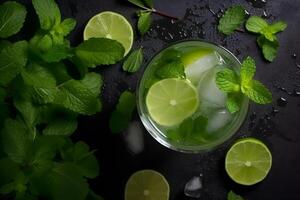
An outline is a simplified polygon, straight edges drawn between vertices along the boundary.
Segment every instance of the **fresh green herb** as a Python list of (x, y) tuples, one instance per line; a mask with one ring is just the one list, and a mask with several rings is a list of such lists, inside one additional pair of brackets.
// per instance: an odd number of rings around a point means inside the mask
[(132, 52), (130, 54), (127, 58), (123, 64), (123, 70), (128, 72), (133, 73), (139, 70), (143, 62), (143, 50), (144, 49), (140, 48), (136, 50), (135, 50)]
[(246, 15), (245, 10), (242, 6), (234, 6), (226, 10), (225, 14), (222, 16), (219, 22), (218, 29), (221, 32), (226, 35), (230, 35), (231, 34), (241, 26), (241, 25), (245, 20)]
[(165, 13), (159, 11), (154, 8), (154, 5), (152, 0), (128, 0), (129, 2), (142, 9), (143, 10), (138, 11), (137, 13), (138, 19), (139, 17), (138, 24), (138, 29), (141, 35), (143, 35), (150, 29), (152, 21), (151, 16), (152, 12), (153, 13), (166, 17), (177, 20), (179, 18), (171, 16)]
[(15, 34), (20, 31), (25, 21), (26, 15), (26, 10), (24, 6), (16, 2), (10, 1), (8, 1), (0, 5), (0, 38), (6, 38)]
[(111, 129), (112, 133), (119, 133), (123, 131), (127, 128), (130, 121), (132, 117), (132, 114), (136, 106), (136, 103), (135, 96), (133, 93), (126, 91), (122, 93), (119, 99), (119, 102), (114, 111), (112, 112), (109, 124)]
[(272, 94), (263, 84), (256, 80), (253, 80), (255, 73), (256, 69), (255, 62), (251, 57), (248, 57), (243, 61), (239, 78), (236, 73), (236, 72), (230, 69), (226, 68), (218, 72), (216, 78), (216, 83), (219, 89), (226, 93), (228, 97), (226, 105), (228, 110), (232, 113), (239, 111), (241, 102), (240, 92), (256, 103), (261, 104), (267, 104), (272, 102)]
[(230, 191), (227, 196), (227, 200), (244, 200), (244, 198), (243, 198), (239, 195), (236, 194), (232, 191)]
[(163, 79), (168, 78), (183, 78), (183, 80), (186, 76), (185, 73), (185, 69), (183, 63), (180, 61), (174, 61), (172, 62), (167, 64), (157, 69), (156, 74), (159, 78)]
[(271, 62), (276, 58), (279, 45), (278, 40), (276, 34), (283, 31), (287, 28), (287, 24), (283, 21), (279, 21), (270, 25), (267, 22), (267, 21), (260, 17), (256, 16), (252, 16), (247, 20), (246, 25), (246, 29), (251, 32), (258, 34), (259, 34), (259, 36), (257, 40), (258, 44), (262, 50), (265, 59)]
[[(0, 194), (10, 196), (16, 199), (36, 199), (43, 198), (47, 199), (84, 200), (90, 197), (96, 199), (101, 199), (89, 189), (87, 179), (98, 177), (99, 169), (98, 163), (93, 153), (85, 143), (79, 142), (75, 144), (68, 138), (77, 128), (77, 119), (79, 115), (93, 115), (101, 110), (100, 94), (103, 82), (100, 75), (89, 71), (90, 67), (115, 63), (123, 58), (124, 52), (123, 46), (116, 41), (102, 38), (88, 40), (76, 47), (72, 47), (66, 37), (76, 27), (76, 20), (69, 18), (62, 20), (59, 8), (54, 0), (33, 0), (32, 2), (40, 22), (40, 28), (30, 40), (12, 43), (8, 41), (0, 40), (0, 130), (1, 144), (0, 155)], [(0, 37), (5, 38), (17, 33), (22, 27), (26, 14), (25, 7), (15, 2), (6, 2), (0, 6)], [(121, 110), (124, 114), (128, 105), (123, 105)], [(72, 73), (77, 70), (80, 74), (80, 78)]]

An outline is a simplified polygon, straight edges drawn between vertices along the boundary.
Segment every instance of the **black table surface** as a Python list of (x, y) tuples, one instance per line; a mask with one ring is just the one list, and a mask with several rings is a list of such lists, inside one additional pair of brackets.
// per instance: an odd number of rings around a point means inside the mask
[[(266, 5), (255, 7), (245, 0), (154, 0), (155, 7), (179, 18), (175, 23), (168, 19), (155, 15), (151, 31), (142, 38), (136, 34), (135, 47), (143, 46), (145, 51), (145, 62), (142, 69), (137, 73), (131, 75), (121, 71), (121, 64), (105, 67), (99, 67), (95, 70), (102, 74), (105, 82), (103, 89), (102, 96), (104, 106), (102, 112), (92, 117), (81, 117), (78, 130), (73, 136), (74, 140), (81, 140), (85, 141), (98, 151), (96, 152), (101, 168), (100, 176), (90, 182), (92, 188), (107, 200), (124, 200), (124, 190), (126, 182), (133, 172), (143, 169), (153, 169), (162, 173), (169, 182), (171, 191), (170, 200), (185, 200), (192, 199), (183, 194), (185, 183), (192, 177), (203, 173), (203, 187), (201, 199), (208, 200), (225, 200), (228, 191), (232, 190), (249, 200), (296, 200), (300, 198), (300, 96), (295, 93), (300, 89), (300, 67), (296, 65), (300, 60), (300, 0), (268, 0)], [(186, 39), (200, 39), (217, 43), (226, 47), (241, 59), (251, 55), (257, 62), (257, 78), (267, 85), (272, 91), (275, 99), (271, 105), (263, 106), (251, 104), (248, 116), (242, 127), (234, 137), (217, 149), (209, 152), (198, 154), (186, 154), (173, 151), (164, 147), (157, 142), (144, 130), (143, 138), (145, 143), (144, 150), (138, 154), (130, 153), (124, 140), (124, 134), (113, 135), (110, 131), (108, 125), (110, 114), (117, 102), (119, 96), (123, 91), (128, 89), (134, 91), (146, 65), (153, 55), (164, 47), (173, 42)], [(285, 20), (288, 24), (288, 29), (279, 35), (280, 47), (278, 56), (273, 63), (269, 63), (264, 60), (259, 49), (256, 44), (256, 38), (253, 34), (237, 32), (230, 36), (224, 37), (216, 31), (217, 13), (234, 4), (242, 4), (250, 14), (262, 16), (265, 12), (268, 21)], [(251, 187), (241, 186), (230, 180), (224, 169), (224, 158), (228, 149), (235, 139), (246, 136), (250, 136), (258, 138), (265, 142), (271, 150), (273, 157), (273, 163), (271, 171), (264, 181)], [(70, 36), (73, 45), (81, 43), (84, 26), (90, 18), (99, 12), (108, 10), (118, 12), (127, 17), (134, 27), (136, 23), (135, 13), (138, 9), (124, 0), (57, 0), (61, 10), (63, 17), (74, 17), (78, 23), (76, 29)], [(38, 21), (31, 4), (31, 0), (19, 0), (27, 6), (29, 13), (24, 29), (17, 37), (30, 38), (38, 26)], [(137, 113), (133, 119), (139, 122)], [(299, 57), (292, 56), (295, 52)], [(286, 103), (279, 99), (284, 98)]]

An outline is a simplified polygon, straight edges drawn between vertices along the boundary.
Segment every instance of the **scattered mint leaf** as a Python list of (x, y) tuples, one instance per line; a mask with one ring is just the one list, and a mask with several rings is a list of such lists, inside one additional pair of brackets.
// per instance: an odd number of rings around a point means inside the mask
[(127, 58), (123, 64), (123, 70), (128, 72), (133, 73), (137, 71), (138, 71), (142, 64), (143, 60), (143, 52), (142, 48), (137, 49), (139, 50), (134, 50)]
[(132, 117), (132, 114), (136, 106), (136, 102), (135, 95), (132, 93), (128, 91), (126, 91), (121, 94), (121, 95), (118, 103), (115, 110), (112, 112), (109, 124), (112, 133), (119, 133), (126, 129)]
[(58, 62), (67, 58), (69, 58), (73, 56), (73, 54), (72, 49), (67, 46), (63, 45), (57, 45), (50, 48), (50, 49), (43, 53), (40, 53), (39, 55), (45, 62), (49, 63)]
[(26, 158), (28, 151), (31, 146), (33, 141), (29, 134), (28, 134), (26, 126), (19, 120), (7, 119), (4, 123), (4, 128), (2, 132), (2, 144), (5, 152), (9, 157), (12, 160), (17, 163), (22, 163)]
[(268, 40), (263, 36), (259, 36), (257, 40), (257, 42), (259, 46), (262, 50), (262, 52), (264, 56), (265, 59), (271, 62), (273, 62), (276, 57), (278, 53), (279, 44), (278, 41), (276, 41), (272, 42)]
[(0, 178), (1, 176), (0, 182), (0, 186), (3, 185), (7, 184), (13, 181), (18, 173), (19, 173), (20, 169), (17, 163), (13, 162), (12, 160), (7, 157), (4, 157), (0, 159)]
[(243, 198), (239, 195), (236, 194), (232, 191), (230, 191), (227, 196), (227, 200), (244, 200), (244, 198)]
[(180, 61), (173, 61), (157, 69), (156, 74), (158, 77), (162, 79), (167, 78), (180, 78), (184, 79), (186, 77), (185, 72), (185, 68), (182, 62)]
[(87, 87), (93, 94), (96, 98), (97, 97), (100, 95), (102, 84), (103, 86), (103, 81), (101, 75), (93, 72), (87, 74), (86, 75), (81, 81), (81, 83)]
[(141, 34), (142, 35), (143, 35), (150, 29), (152, 22), (151, 15), (151, 11), (141, 11), (139, 12), (138, 13), (138, 18), (139, 16), (138, 23), (138, 29)]
[(268, 24), (263, 18), (256, 16), (252, 16), (247, 20), (246, 25), (246, 29), (251, 32), (256, 33), (261, 33), (264, 29), (268, 28), (269, 25)]
[(24, 121), (28, 127), (33, 127), (38, 122), (39, 112), (37, 108), (30, 102), (19, 98), (15, 98), (14, 101), (14, 105), (17, 109), (21, 115)]
[(146, 6), (151, 7), (149, 8), (153, 8), (154, 4), (153, 6), (153, 0), (143, 0)]
[(5, 90), (4, 89), (0, 87), (0, 111), (1, 109), (0, 116), (0, 131), (2, 128), (2, 126), (5, 119), (8, 115), (9, 113), (7, 112), (9, 112), (5, 102), (6, 96), (7, 95)]
[(65, 136), (69, 136), (73, 133), (74, 133), (77, 128), (77, 119), (75, 118), (62, 118), (60, 119), (54, 120), (50, 122), (49, 123), (47, 127), (43, 130), (43, 134), (46, 135), (52, 135)]
[(241, 79), (242, 85), (248, 84), (248, 82), (252, 80), (254, 77), (256, 71), (255, 60), (248, 56), (242, 63), (240, 75), (241, 75)]
[(26, 17), (27, 12), (25, 7), (22, 5), (16, 2), (10, 1), (8, 1), (0, 5), (0, 38), (6, 38), (15, 34), (19, 32), (22, 27)]
[(102, 197), (96, 194), (92, 191), (90, 189), (89, 195), (88, 193), (88, 198), (86, 199), (93, 200), (104, 200)]
[(128, 0), (128, 1), (137, 6), (141, 8), (145, 9), (145, 0)]
[(226, 68), (217, 73), (216, 78), (216, 83), (219, 89), (227, 93), (232, 92), (238, 92), (240, 89), (239, 81), (237, 76), (235, 72), (233, 70)]
[(87, 181), (82, 177), (81, 173), (74, 164), (70, 163), (64, 163), (62, 164), (56, 164), (52, 170), (42, 176), (38, 176), (32, 181), (34, 186), (40, 194), (44, 197), (48, 199), (64, 199), (81, 200), (85, 199), (89, 191)]
[(68, 18), (64, 20), (63, 21), (60, 25), (61, 26), (59, 26), (61, 30), (59, 32), (61, 31), (61, 33), (64, 37), (65, 36), (69, 35), (72, 30), (76, 27), (76, 22), (75, 20), (71, 18)]
[(240, 93), (229, 93), (227, 96), (226, 107), (230, 113), (233, 113), (231, 114), (238, 112), (240, 109), (242, 100), (241, 96), (242, 97)]
[(38, 15), (41, 27), (44, 30), (49, 30), (53, 28), (55, 26), (60, 24), (61, 22), (61, 14), (59, 9), (58, 6), (54, 0), (32, 0), (33, 5), (37, 14)]
[(113, 40), (102, 38), (92, 38), (80, 44), (76, 49), (75, 47), (75, 53), (82, 63), (88, 67), (95, 67), (98, 65), (105, 65), (114, 64), (122, 59), (124, 55), (125, 51), (123, 46), (118, 42)]
[(27, 42), (23, 41), (21, 41), (14, 44), (10, 45), (2, 50), (0, 54), (0, 85), (6, 85), (19, 74), (27, 62)]
[(242, 84), (242, 90), (245, 95), (250, 99), (255, 102), (259, 104), (267, 104), (272, 102), (272, 95), (270, 91), (261, 83), (258, 81), (254, 80), (249, 83), (250, 84), (243, 86)]
[(226, 35), (232, 34), (236, 29), (238, 29), (245, 20), (246, 15), (245, 10), (242, 6), (234, 6), (226, 10), (225, 14), (222, 16), (219, 22), (218, 29), (221, 32)]
[(287, 28), (287, 24), (283, 21), (279, 21), (275, 23), (271, 25), (270, 26), (270, 27), (272, 34), (275, 34), (279, 32), (283, 31)]
[(10, 43), (12, 42), (10, 42), (6, 40), (0, 40), (0, 51), (1, 53), (2, 49), (4, 49), (12, 44)]

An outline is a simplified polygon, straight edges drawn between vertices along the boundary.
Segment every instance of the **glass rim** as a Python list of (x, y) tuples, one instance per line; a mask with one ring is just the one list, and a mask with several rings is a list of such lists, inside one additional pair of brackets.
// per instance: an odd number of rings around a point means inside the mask
[(142, 104), (142, 99), (140, 89), (141, 91), (141, 84), (143, 80), (144, 75), (147, 70), (148, 66), (152, 63), (155, 58), (165, 50), (171, 47), (182, 43), (191, 42), (200, 42), (215, 46), (221, 49), (227, 53), (230, 57), (240, 65), (242, 64), (237, 57), (230, 51), (226, 48), (213, 42), (203, 40), (191, 39), (186, 40), (182, 40), (171, 43), (167, 45), (159, 51), (151, 58), (147, 64), (142, 76), (140, 78), (136, 89), (137, 107), (138, 113), (143, 125), (149, 134), (158, 142), (162, 145), (168, 148), (178, 152), (187, 153), (199, 153), (203, 152), (210, 151), (222, 145), (236, 134), (244, 122), (248, 112), (249, 106), (249, 99), (245, 97), (242, 104), (241, 108), (236, 119), (226, 132), (230, 134), (224, 134), (224, 136), (219, 138), (219, 139), (214, 141), (207, 144), (199, 145), (186, 145), (178, 143), (174, 144), (167, 140), (167, 138), (163, 136), (163, 133), (156, 126), (151, 120), (148, 120), (143, 111)]

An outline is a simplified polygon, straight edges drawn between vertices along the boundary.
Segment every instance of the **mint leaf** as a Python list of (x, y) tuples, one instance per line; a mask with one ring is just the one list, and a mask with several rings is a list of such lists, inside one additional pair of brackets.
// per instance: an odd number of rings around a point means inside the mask
[(134, 50), (127, 58), (123, 64), (123, 70), (128, 72), (133, 73), (137, 71), (138, 71), (142, 64), (143, 60), (143, 52), (142, 48), (137, 49), (139, 50)]
[(26, 8), (22, 5), (16, 2), (8, 1), (0, 5), (0, 38), (6, 38), (15, 34), (20, 31), (25, 21), (26, 15)]
[(10, 42), (6, 40), (0, 40), (0, 53), (2, 50), (3, 49), (11, 45), (11, 42)]
[(279, 32), (283, 31), (287, 28), (287, 24), (283, 21), (279, 21), (275, 23), (271, 25), (270, 26), (270, 27), (272, 34), (275, 34)]
[(226, 68), (222, 70), (218, 72), (217, 71), (216, 78), (216, 83), (219, 89), (227, 93), (232, 92), (238, 92), (240, 89), (239, 81), (237, 75), (236, 77), (236, 73), (233, 70)]
[(97, 97), (100, 95), (102, 84), (103, 86), (103, 81), (101, 75), (93, 72), (91, 72), (87, 74), (86, 75), (81, 81), (81, 83), (87, 87), (93, 94), (96, 98)]
[(145, 7), (145, 1), (143, 0), (128, 0), (128, 1), (137, 6), (144, 9)]
[(75, 118), (60, 118), (62, 119), (57, 119), (50, 122), (49, 123), (45, 129), (43, 130), (43, 134), (46, 135), (52, 135), (65, 136), (69, 136), (73, 133), (74, 133), (77, 128), (77, 119)]
[(64, 20), (63, 21), (60, 25), (59, 27), (61, 28), (61, 32), (63, 36), (65, 36), (69, 35), (72, 30), (74, 30), (74, 29), (76, 26), (76, 20), (75, 20), (71, 18), (68, 18)]
[(263, 84), (256, 80), (254, 80), (249, 83), (250, 84), (244, 85), (242, 85), (242, 92), (250, 99), (255, 102), (259, 104), (267, 104), (272, 102), (272, 95), (271, 93)]
[(124, 55), (125, 51), (123, 46), (118, 42), (113, 40), (102, 38), (92, 38), (80, 44), (76, 49), (75, 47), (75, 53), (76, 55), (85, 66), (90, 67), (94, 67), (98, 65), (105, 65), (114, 64), (122, 59)]
[(73, 53), (71, 49), (65, 45), (56, 45), (52, 47), (51, 48), (44, 52), (39, 54), (39, 55), (45, 62), (49, 63), (58, 62), (64, 59), (69, 58), (73, 56)]
[(230, 113), (233, 113), (231, 114), (238, 112), (240, 110), (242, 98), (241, 99), (241, 94), (239, 93), (229, 93), (227, 96), (226, 107)]
[(99, 172), (99, 166), (96, 158), (93, 154), (93, 152), (90, 152), (89, 146), (86, 143), (82, 142), (78, 142), (73, 146), (65, 151), (64, 151), (62, 155), (64, 160), (68, 162), (72, 162), (76, 166), (83, 176), (87, 177), (88, 178), (94, 178), (98, 176)]
[(267, 40), (264, 36), (260, 36), (259, 38), (258, 36), (257, 42), (260, 48), (261, 48), (265, 59), (271, 62), (275, 59), (278, 53), (279, 44), (278, 41), (270, 42), (272, 41)]
[(159, 78), (163, 79), (168, 78), (180, 78), (184, 79), (186, 77), (185, 73), (185, 69), (183, 63), (180, 61), (173, 61), (157, 69), (156, 74)]
[(56, 200), (64, 199), (81, 200), (85, 199), (89, 191), (88, 188), (88, 184), (74, 164), (68, 163), (62, 164), (56, 164), (54, 168), (49, 172), (41, 176), (36, 177), (32, 181), (34, 186), (37, 190), (39, 194), (48, 199), (58, 199)]
[(230, 191), (227, 196), (227, 200), (244, 200), (241, 196), (236, 194), (232, 191)]
[(228, 35), (232, 33), (238, 28), (239, 28), (244, 21), (246, 16), (245, 9), (241, 6), (234, 6), (226, 10), (225, 14), (222, 16), (219, 22), (218, 29), (221, 32), (226, 35)]
[(255, 60), (248, 56), (242, 63), (241, 70), (240, 72), (242, 85), (248, 84), (248, 82), (250, 82), (254, 77), (256, 71)]
[(23, 41), (10, 45), (2, 50), (0, 54), (0, 85), (6, 85), (10, 83), (21, 71), (26, 64), (27, 62), (27, 42)]
[(87, 198), (89, 200), (104, 200), (102, 197), (96, 194), (92, 191), (90, 189), (90, 191)]
[(6, 91), (2, 88), (0, 86), (0, 111), (1, 109), (0, 116), (0, 129), (1, 131), (3, 122), (8, 115), (9, 113), (8, 114), (8, 109), (6, 103), (5, 104), (6, 95)]
[(19, 120), (7, 119), (4, 123), (4, 128), (2, 132), (2, 143), (4, 151), (9, 157), (9, 158), (17, 163), (22, 163), (26, 158), (28, 151), (32, 144), (32, 139), (29, 134), (28, 135), (27, 129), (23, 122)]
[(1, 176), (0, 182), (0, 186), (7, 184), (13, 181), (20, 170), (18, 164), (17, 164), (10, 159), (6, 157), (0, 159), (0, 178)]
[(37, 14), (38, 15), (41, 27), (44, 30), (49, 30), (53, 28), (55, 26), (60, 24), (61, 20), (61, 14), (59, 9), (55, 1), (53, 0), (32, 0), (33, 5)]
[(117, 105), (115, 110), (112, 112), (111, 117), (109, 123), (110, 128), (112, 133), (119, 133), (123, 131), (127, 128), (130, 121), (132, 117), (132, 114), (136, 106), (136, 101), (135, 96), (133, 93), (126, 91), (122, 93), (119, 99), (118, 105)]
[(140, 11), (138, 14), (139, 19), (138, 20), (138, 29), (141, 34), (142, 35), (143, 35), (150, 29), (152, 22), (151, 16), (151, 12), (149, 11)]
[(252, 16), (247, 20), (246, 25), (246, 29), (251, 32), (256, 33), (261, 33), (264, 29), (268, 28), (269, 25), (268, 24), (263, 18), (256, 16)]
[(20, 113), (24, 121), (28, 127), (30, 127), (34, 126), (38, 122), (39, 112), (37, 108), (30, 102), (19, 98), (15, 98), (14, 101), (14, 105)]

